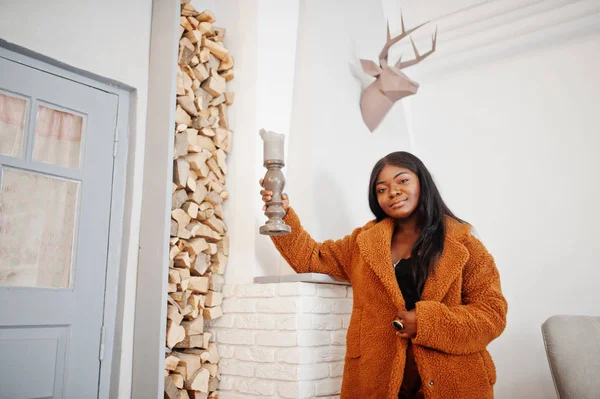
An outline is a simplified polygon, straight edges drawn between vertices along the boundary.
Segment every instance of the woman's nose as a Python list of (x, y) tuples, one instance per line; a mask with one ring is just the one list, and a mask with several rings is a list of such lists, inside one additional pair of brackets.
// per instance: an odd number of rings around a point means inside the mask
[(390, 192), (390, 196), (393, 197), (398, 196), (396, 195), (400, 194), (400, 188), (396, 186), (392, 186)]

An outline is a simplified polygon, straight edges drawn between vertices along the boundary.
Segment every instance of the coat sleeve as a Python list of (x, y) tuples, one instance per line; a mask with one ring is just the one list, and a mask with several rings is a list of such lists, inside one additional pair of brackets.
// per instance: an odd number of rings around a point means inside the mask
[(462, 304), (458, 306), (447, 306), (441, 303), (432, 301), (422, 301), (416, 303), (417, 323), (417, 336), (412, 340), (414, 344), (435, 349), (450, 354), (462, 355), (478, 352), (484, 350), (490, 342), (499, 336), (506, 326), (507, 303), (502, 293), (499, 274), (492, 256), (488, 252), (481, 242), (473, 236), (469, 236), (465, 244), (470, 254), (469, 258), (463, 272)]
[(352, 258), (352, 246), (360, 229), (356, 229), (352, 234), (336, 241), (330, 240), (318, 243), (304, 230), (295, 211), (290, 207), (283, 220), (291, 227), (292, 233), (285, 235), (271, 237), (277, 249), (293, 269), (298, 273), (319, 273), (329, 275), (341, 281), (349, 281), (350, 269)]

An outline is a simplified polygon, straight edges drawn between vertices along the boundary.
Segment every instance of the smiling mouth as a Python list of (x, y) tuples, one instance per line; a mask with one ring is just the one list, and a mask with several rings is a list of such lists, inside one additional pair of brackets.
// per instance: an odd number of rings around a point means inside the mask
[(389, 206), (391, 207), (389, 208), (396, 209), (397, 209), (403, 206), (407, 203), (408, 199), (404, 199), (399, 201), (398, 201)]

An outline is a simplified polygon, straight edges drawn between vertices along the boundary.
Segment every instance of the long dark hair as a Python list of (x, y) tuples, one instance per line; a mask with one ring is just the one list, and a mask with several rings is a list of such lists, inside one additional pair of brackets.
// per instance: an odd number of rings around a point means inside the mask
[(376, 184), (379, 174), (386, 165), (391, 165), (408, 169), (418, 177), (420, 185), (420, 196), (418, 205), (416, 210), (418, 226), (420, 230), (420, 234), (411, 252), (411, 262), (412, 274), (416, 284), (419, 295), (421, 295), (426, 279), (433, 270), (436, 262), (443, 253), (445, 237), (445, 217), (448, 216), (462, 223), (466, 223), (454, 215), (444, 202), (438, 190), (430, 173), (421, 160), (410, 153), (401, 151), (388, 154), (377, 162), (372, 171), (369, 184), (369, 206), (377, 221), (384, 220), (388, 216), (378, 203), (376, 188)]

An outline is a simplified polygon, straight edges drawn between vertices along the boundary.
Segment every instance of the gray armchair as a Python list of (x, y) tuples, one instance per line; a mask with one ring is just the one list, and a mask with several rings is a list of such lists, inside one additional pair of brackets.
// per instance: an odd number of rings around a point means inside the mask
[(551, 373), (559, 399), (600, 399), (600, 317), (557, 315), (549, 318), (542, 324), (542, 333)]

